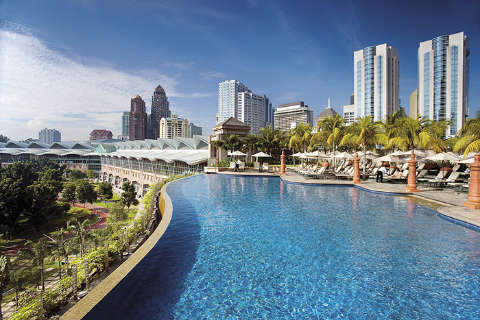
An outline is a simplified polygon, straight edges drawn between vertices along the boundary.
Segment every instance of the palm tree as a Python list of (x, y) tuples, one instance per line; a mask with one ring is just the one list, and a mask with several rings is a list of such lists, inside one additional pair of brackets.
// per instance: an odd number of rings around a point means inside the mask
[(296, 151), (295, 150), (304, 152), (306, 151), (311, 139), (312, 135), (312, 128), (310, 124), (300, 123), (299, 123), (296, 128), (292, 130), (292, 136), (290, 137), (289, 144), (289, 148), (294, 151)]
[(263, 150), (269, 154), (272, 154), (272, 150), (274, 150), (278, 145), (278, 135), (279, 131), (278, 130), (274, 130), (272, 127), (268, 126), (260, 129), (258, 144)]
[(253, 153), (254, 149), (255, 151), (258, 145), (259, 139), (260, 138), (256, 135), (251, 134), (241, 138), (241, 142), (243, 146), (243, 151), (249, 154), (250, 158)]
[(68, 221), (67, 226), (67, 230), (72, 231), (80, 247), (80, 251), (81, 257), (83, 257), (85, 250), (85, 243), (87, 231), (86, 228), (87, 223), (88, 225), (88, 220), (86, 219), (82, 222), (81, 222), (76, 218), (75, 218)]
[(339, 145), (341, 146), (346, 145), (352, 145), (362, 149), (364, 157), (364, 165), (363, 170), (364, 176), (366, 173), (366, 163), (367, 161), (366, 156), (367, 150), (371, 150), (375, 148), (377, 144), (380, 139), (380, 126), (378, 122), (374, 122), (370, 116), (365, 116), (367, 117), (360, 118), (355, 122), (348, 128), (348, 133), (344, 135)]
[(49, 252), (49, 249), (46, 243), (45, 239), (42, 238), (36, 242), (30, 241), (26, 242), (27, 247), (24, 249), (22, 249), (22, 255), (26, 255), (28, 257), (39, 267), (40, 271), (40, 280), (43, 292), (45, 290), (44, 277), (44, 261), (47, 256)]
[(44, 236), (50, 240), (50, 244), (53, 248), (53, 252), (56, 257), (58, 261), (59, 267), (59, 280), (63, 279), (62, 278), (62, 271), (61, 262), (63, 258), (65, 258), (67, 263), (68, 263), (68, 244), (67, 246), (68, 239), (65, 238), (65, 230), (62, 228), (59, 230), (51, 233), (51, 236), (47, 235)]
[(455, 145), (453, 149), (455, 152), (464, 151), (464, 156), (471, 152), (478, 152), (480, 149), (480, 118), (478, 117), (474, 119), (468, 119), (463, 127), (459, 133), (459, 138)]
[(222, 139), (223, 141), (223, 147), (228, 151), (235, 151), (235, 150), (240, 148), (241, 144), (241, 142), (239, 136), (234, 134), (230, 134), (232, 135), (228, 135)]
[(337, 115), (323, 119), (318, 125), (318, 131), (312, 138), (311, 145), (311, 149), (320, 146), (328, 147), (334, 154), (343, 136), (345, 129), (345, 123), (344, 119), (337, 114)]
[(405, 117), (397, 120), (397, 124), (392, 130), (392, 137), (387, 142), (387, 148), (395, 147), (404, 150), (411, 149), (413, 154), (415, 148), (420, 147), (427, 148), (431, 148), (435, 151), (440, 152), (446, 149), (446, 144), (442, 137), (449, 123), (444, 121), (436, 122), (431, 122), (421, 118), (413, 119), (409, 117)]

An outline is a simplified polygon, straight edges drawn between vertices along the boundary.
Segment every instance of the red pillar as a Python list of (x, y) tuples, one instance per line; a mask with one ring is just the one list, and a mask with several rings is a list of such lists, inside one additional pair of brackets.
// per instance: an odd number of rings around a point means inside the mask
[(282, 150), (281, 159), (280, 175), (284, 175), (286, 170), (285, 157), (284, 150)]
[(408, 162), (409, 167), (408, 182), (406, 189), (407, 192), (418, 192), (416, 180), (416, 163), (414, 151), (412, 149), (411, 158)]
[(359, 154), (355, 153), (354, 161), (354, 165), (353, 182), (355, 184), (360, 184), (361, 182), (360, 178), (359, 161), (358, 155)]
[(467, 207), (475, 209), (480, 209), (480, 154), (476, 154), (474, 158), (474, 162), (470, 166), (470, 181), (469, 186), (468, 201), (464, 205)]

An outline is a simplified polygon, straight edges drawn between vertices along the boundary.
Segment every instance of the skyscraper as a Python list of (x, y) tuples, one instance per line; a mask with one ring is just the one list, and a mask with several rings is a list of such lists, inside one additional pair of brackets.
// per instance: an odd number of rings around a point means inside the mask
[(171, 139), (175, 137), (181, 137), (188, 138), (188, 128), (189, 130), (188, 120), (183, 118), (178, 118), (178, 115), (174, 115), (171, 117), (165, 118), (164, 116), (160, 121), (159, 137), (162, 139)]
[(418, 50), (418, 113), (425, 118), (437, 121), (442, 120), (449, 120), (452, 122), (446, 132), (446, 136), (453, 136), (461, 129), (468, 114), (468, 104), (469, 48), (468, 37), (462, 32), (454, 34), (440, 36), (431, 40), (420, 42)]
[(44, 128), (39, 133), (39, 139), (41, 143), (47, 144), (51, 144), (55, 142), (61, 142), (61, 134), (58, 130), (54, 129), (50, 129)]
[(144, 100), (137, 94), (136, 96), (131, 99), (131, 108), (129, 118), (129, 140), (144, 140), (146, 136), (147, 117), (146, 113), (145, 104)]
[(270, 126), (272, 129), (274, 126), (274, 111), (275, 111), (272, 107), (272, 103), (268, 97), (264, 95), (265, 103), (265, 122), (264, 126), (266, 127)]
[(372, 116), (374, 121), (385, 120), (387, 116), (398, 110), (399, 106), (399, 61), (397, 49), (386, 44), (382, 44), (376, 46), (368, 47), (354, 52), (354, 92), (356, 111), (356, 117)]
[(242, 83), (236, 80), (227, 80), (219, 83), (219, 95), (218, 106), (217, 123), (218, 123), (233, 117), (249, 125), (253, 134), (258, 133), (259, 130), (267, 125), (267, 120), (270, 120), (269, 124), (273, 124), (272, 119), (273, 114), (270, 101), (267, 96), (255, 94)]
[(171, 118), (171, 112), (169, 108), (169, 102), (165, 92), (162, 86), (158, 85), (155, 89), (152, 97), (151, 114), (151, 138), (154, 139), (158, 138), (159, 130), (159, 124), (161, 118)]
[(189, 123), (188, 128), (188, 137), (191, 138), (196, 135), (200, 135), (201, 136), (203, 131), (202, 127), (197, 126), (192, 123)]
[(128, 139), (129, 133), (129, 122), (130, 112), (123, 112), (122, 117), (122, 138), (124, 139)]

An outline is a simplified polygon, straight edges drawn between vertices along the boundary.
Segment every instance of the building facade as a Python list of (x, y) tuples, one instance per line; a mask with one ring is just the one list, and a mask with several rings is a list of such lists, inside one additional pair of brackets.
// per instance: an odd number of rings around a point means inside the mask
[(143, 99), (138, 95), (137, 95), (131, 99), (131, 108), (129, 118), (129, 140), (143, 140), (146, 138), (147, 128), (147, 116), (146, 112), (145, 103)]
[(399, 109), (399, 59), (397, 49), (386, 44), (368, 47), (354, 52), (354, 93), (356, 109), (356, 117), (371, 116), (374, 121), (385, 120), (387, 116), (392, 114)]
[(163, 118), (160, 120), (159, 139), (172, 139), (178, 137), (188, 138), (188, 128), (189, 130), (188, 120), (183, 118), (179, 118), (177, 115), (173, 115), (169, 118)]
[(418, 113), (425, 118), (437, 121), (442, 120), (451, 120), (451, 125), (447, 128), (446, 137), (455, 135), (462, 127), (468, 114), (468, 94), (469, 72), (469, 44), (467, 36), (462, 32), (455, 34), (440, 36), (428, 41), (420, 42), (418, 50)]
[(273, 114), (272, 103), (266, 95), (259, 95), (254, 93), (245, 85), (239, 81), (235, 80), (227, 80), (219, 83), (218, 100), (217, 124), (226, 120), (232, 117), (245, 123), (251, 127), (251, 133), (253, 134), (258, 133), (260, 129), (269, 125), (273, 126), (274, 119)]
[(343, 116), (346, 125), (350, 125), (355, 122), (356, 117), (355, 114), (356, 107), (355, 109), (355, 104), (351, 104), (349, 105), (344, 105), (343, 108)]
[(300, 123), (306, 123), (314, 126), (313, 111), (302, 101), (295, 102), (286, 104), (280, 104), (274, 113), (274, 128), (279, 130), (286, 131), (294, 128)]
[(328, 103), (324, 110), (320, 112), (320, 113), (316, 118), (316, 125), (318, 126), (319, 123), (324, 119), (328, 117), (334, 117), (338, 114), (337, 113), (331, 106), (331, 101), (329, 97), (328, 99)]
[(47, 144), (51, 144), (55, 142), (61, 142), (61, 134), (58, 130), (54, 129), (50, 129), (44, 128), (39, 133), (39, 139), (41, 143)]
[(122, 139), (128, 140), (129, 132), (129, 124), (130, 112), (126, 111), (128, 112), (123, 112), (122, 117)]
[(113, 137), (113, 135), (111, 131), (110, 130), (100, 129), (96, 129), (91, 131), (89, 139), (91, 141), (97, 140), (101, 140), (112, 139)]
[(409, 101), (409, 116), (414, 119), (416, 119), (418, 114), (418, 88), (417, 88), (410, 94)]
[(155, 89), (152, 97), (151, 114), (151, 119), (150, 123), (151, 127), (151, 131), (150, 138), (154, 139), (158, 138), (160, 121), (163, 118), (171, 118), (171, 112), (169, 108), (169, 102), (167, 97), (165, 91), (162, 86), (158, 85)]
[(202, 127), (197, 126), (192, 123), (189, 123), (188, 126), (188, 136), (189, 138), (193, 138), (193, 136), (197, 135), (202, 137), (203, 131)]

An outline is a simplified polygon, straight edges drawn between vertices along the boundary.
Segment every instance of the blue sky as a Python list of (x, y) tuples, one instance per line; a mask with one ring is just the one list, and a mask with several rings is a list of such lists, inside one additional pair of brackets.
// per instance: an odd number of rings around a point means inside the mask
[(0, 0), (0, 132), (16, 139), (35, 137), (41, 127), (54, 127), (62, 131), (64, 138), (86, 140), (91, 129), (106, 128), (120, 135), (120, 112), (129, 109), (130, 98), (139, 92), (150, 106), (153, 88), (158, 84), (164, 85), (174, 112), (186, 117), (209, 133), (216, 119), (218, 82), (227, 79), (239, 79), (256, 93), (267, 94), (276, 105), (302, 99), (318, 114), (326, 105), (329, 96), (337, 112), (347, 103), (353, 90), (353, 51), (367, 46), (387, 43), (398, 48), (400, 57), (400, 92), (402, 105), (408, 108), (408, 96), (417, 86), (417, 43), (437, 36), (464, 31), (470, 39), (471, 54), (470, 77), (470, 109), (473, 116), (480, 107), (480, 93), (476, 89), (480, 83), (480, 2), (476, 1), (259, 1), (196, 1), (52, 0), (48, 1), (26, 0)]

